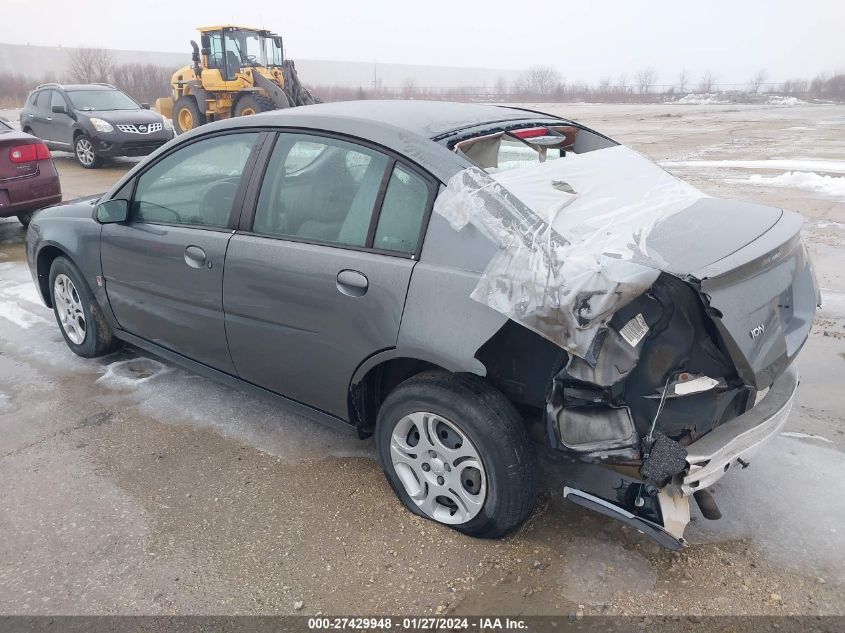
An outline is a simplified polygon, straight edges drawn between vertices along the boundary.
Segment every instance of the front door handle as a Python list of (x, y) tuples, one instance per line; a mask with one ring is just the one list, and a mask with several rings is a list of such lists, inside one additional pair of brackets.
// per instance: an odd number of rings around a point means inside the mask
[[(200, 247), (191, 245), (185, 249), (184, 258), (186, 263), (193, 268), (203, 268), (206, 264), (206, 252)], [(211, 262), (208, 260), (208, 266), (211, 267)]]
[(364, 274), (358, 271), (346, 269), (339, 272), (337, 276), (337, 289), (342, 293), (351, 297), (360, 297), (367, 293), (368, 287), (368, 279)]

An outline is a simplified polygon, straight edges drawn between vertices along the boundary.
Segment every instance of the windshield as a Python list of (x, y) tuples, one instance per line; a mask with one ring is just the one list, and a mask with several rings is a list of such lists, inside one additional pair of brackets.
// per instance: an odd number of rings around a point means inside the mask
[(239, 58), (241, 65), (261, 66), (265, 66), (267, 62), (263, 39), (258, 33), (246, 31), (227, 31), (225, 34), (227, 51), (233, 51)]
[(74, 108), (80, 110), (86, 111), (103, 110), (135, 110), (140, 109), (140, 105), (121, 91), (105, 89), (103, 90), (90, 90), (68, 91), (67, 93)]

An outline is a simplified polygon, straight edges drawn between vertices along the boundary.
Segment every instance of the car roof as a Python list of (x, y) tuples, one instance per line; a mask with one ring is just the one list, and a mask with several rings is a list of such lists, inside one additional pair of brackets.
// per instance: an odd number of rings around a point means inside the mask
[(434, 101), (404, 100), (359, 100), (318, 104), (268, 112), (261, 115), (265, 120), (279, 117), (272, 123), (280, 125), (290, 124), (289, 117), (306, 116), (318, 116), (337, 117), (384, 124), (403, 129), (433, 140), (448, 133), (477, 126), (507, 121), (537, 120), (539, 114), (544, 120), (557, 117), (512, 107), (503, 106)]

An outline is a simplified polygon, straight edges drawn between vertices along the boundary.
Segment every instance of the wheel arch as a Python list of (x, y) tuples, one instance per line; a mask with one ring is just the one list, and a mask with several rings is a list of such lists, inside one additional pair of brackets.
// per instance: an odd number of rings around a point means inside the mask
[(53, 307), (49, 285), (50, 271), (53, 263), (57, 257), (63, 256), (71, 260), (66, 251), (53, 244), (47, 244), (40, 249), (36, 257), (36, 269), (38, 284), (38, 289), (46, 306), (51, 308)]
[(350, 383), (348, 394), (349, 422), (358, 429), (360, 437), (368, 437), (373, 431), (379, 407), (389, 392), (402, 382), (413, 376), (426, 371), (439, 370), (450, 374), (467, 372), (465, 368), (453, 367), (442, 359), (427, 356), (423, 354), (404, 354), (395, 349), (391, 349), (376, 353), (360, 364)]

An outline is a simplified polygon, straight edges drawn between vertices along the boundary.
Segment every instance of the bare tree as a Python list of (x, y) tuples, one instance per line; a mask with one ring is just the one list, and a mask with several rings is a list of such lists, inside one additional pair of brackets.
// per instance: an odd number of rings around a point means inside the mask
[(749, 80), (749, 92), (755, 94), (759, 92), (762, 85), (768, 77), (767, 71), (765, 69), (761, 69)]
[(401, 92), (404, 99), (413, 98), (417, 91), (416, 83), (414, 79), (410, 77), (406, 77), (403, 83)]
[(99, 48), (80, 48), (68, 50), (68, 70), (71, 80), (81, 83), (107, 82), (111, 80), (115, 65), (115, 60), (110, 50)]
[(679, 74), (678, 79), (678, 85), (679, 93), (684, 94), (687, 92), (688, 85), (690, 80), (688, 71), (686, 69), (682, 69)]
[(494, 86), (494, 92), (497, 97), (506, 97), (508, 90), (507, 82), (504, 77), (500, 76), (497, 80)]
[(715, 86), (716, 78), (715, 74), (710, 71), (706, 71), (702, 76), (698, 88), (699, 92), (704, 93), (709, 93), (713, 92)]
[(532, 93), (539, 96), (546, 96), (551, 94), (557, 87), (560, 82), (560, 75), (554, 68), (546, 66), (536, 66), (529, 69), (525, 75), (525, 83), (528, 90)]
[(170, 81), (173, 70), (152, 64), (130, 63), (115, 66), (111, 72), (111, 81), (119, 88), (134, 98), (139, 101), (152, 103), (159, 97), (164, 97), (170, 94)]
[(657, 77), (656, 71), (652, 68), (647, 68), (638, 72), (635, 77), (637, 87), (640, 94), (648, 94), (655, 82)]

